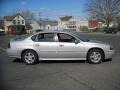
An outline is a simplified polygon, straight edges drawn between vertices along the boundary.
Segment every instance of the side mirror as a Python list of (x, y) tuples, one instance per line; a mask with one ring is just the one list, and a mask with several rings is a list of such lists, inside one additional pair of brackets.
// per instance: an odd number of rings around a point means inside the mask
[(75, 44), (81, 43), (80, 42), (77, 38), (75, 41)]

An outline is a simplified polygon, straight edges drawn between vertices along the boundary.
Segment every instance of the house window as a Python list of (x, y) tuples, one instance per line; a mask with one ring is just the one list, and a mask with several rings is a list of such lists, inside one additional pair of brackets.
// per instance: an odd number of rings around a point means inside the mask
[(19, 16), (16, 17), (19, 18)]
[(16, 24), (16, 22), (17, 21), (13, 20), (13, 24)]
[(49, 31), (49, 27), (48, 25), (48, 29)]
[(18, 20), (18, 24), (20, 24), (20, 20)]
[(24, 20), (22, 20), (22, 24), (24, 24)]

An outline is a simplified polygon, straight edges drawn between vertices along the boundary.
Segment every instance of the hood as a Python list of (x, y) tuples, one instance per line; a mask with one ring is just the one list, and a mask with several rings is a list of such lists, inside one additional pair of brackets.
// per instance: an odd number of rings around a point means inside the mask
[(89, 42), (94, 43), (106, 44), (107, 44), (109, 43), (101, 42), (103, 41), (93, 40), (89, 40)]

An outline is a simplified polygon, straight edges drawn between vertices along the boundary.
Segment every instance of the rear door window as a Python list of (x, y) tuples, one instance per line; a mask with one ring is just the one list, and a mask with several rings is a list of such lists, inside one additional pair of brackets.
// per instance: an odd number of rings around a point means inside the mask
[(54, 41), (55, 34), (53, 33), (40, 33), (37, 38), (38, 40), (38, 42), (54, 42), (55, 40)]

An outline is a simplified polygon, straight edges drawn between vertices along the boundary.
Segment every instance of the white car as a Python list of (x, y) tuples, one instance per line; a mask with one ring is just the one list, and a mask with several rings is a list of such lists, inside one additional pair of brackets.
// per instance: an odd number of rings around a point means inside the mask
[(1, 29), (0, 30), (0, 35), (5, 35), (5, 30)]
[(35, 64), (40, 60), (86, 60), (90, 63), (92, 63), (96, 64), (100, 63), (105, 59), (111, 59), (114, 53), (114, 50), (112, 46), (99, 41), (89, 40), (81, 37), (78, 33), (79, 32), (74, 32), (56, 31), (42, 31), (44, 32), (40, 32), (33, 35), (24, 36), (15, 38), (10, 41), (9, 45), (7, 50), (8, 56), (13, 57), (20, 58), (27, 64), (32, 65), (30, 64)]

